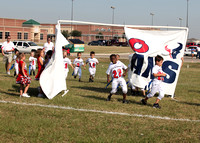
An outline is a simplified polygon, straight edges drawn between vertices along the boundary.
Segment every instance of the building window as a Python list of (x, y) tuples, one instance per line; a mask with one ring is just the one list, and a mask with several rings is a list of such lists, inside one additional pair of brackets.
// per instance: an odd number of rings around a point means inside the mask
[(8, 36), (10, 35), (10, 32), (5, 32), (5, 40), (7, 37)]
[(0, 39), (4, 38), (3, 37), (3, 32), (0, 32)]
[(24, 33), (24, 38), (25, 40), (28, 39), (28, 33)]
[(43, 40), (43, 34), (40, 34), (40, 40)]
[(22, 39), (22, 34), (23, 33), (19, 32), (17, 34), (17, 39)]

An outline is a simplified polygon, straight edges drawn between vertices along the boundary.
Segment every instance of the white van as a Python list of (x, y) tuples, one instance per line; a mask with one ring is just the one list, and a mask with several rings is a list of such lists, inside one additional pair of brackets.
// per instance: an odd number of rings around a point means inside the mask
[(18, 52), (25, 53), (29, 53), (33, 50), (42, 49), (44, 48), (41, 46), (39, 46), (33, 42), (29, 41), (16, 41), (12, 42), (14, 43), (16, 49), (20, 51)]

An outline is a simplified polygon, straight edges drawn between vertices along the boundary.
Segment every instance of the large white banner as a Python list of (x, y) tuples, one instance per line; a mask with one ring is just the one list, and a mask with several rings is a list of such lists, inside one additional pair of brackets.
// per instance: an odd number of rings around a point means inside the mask
[(40, 77), (40, 84), (42, 89), (46, 96), (50, 99), (54, 98), (57, 94), (64, 90), (66, 90), (66, 83), (64, 70), (63, 57), (62, 46), (69, 44), (69, 43), (66, 39), (61, 33), (60, 24), (59, 24), (57, 25), (56, 26), (56, 38), (55, 51), (51, 59), (48, 64), (45, 68)]
[(175, 95), (174, 94), (180, 71), (182, 62), (181, 58), (183, 57), (187, 38), (188, 33), (188, 29), (178, 30), (165, 31), (157, 30), (139, 30), (127, 28), (125, 26), (125, 33), (128, 40), (129, 44), (135, 53), (133, 56), (130, 56), (130, 68), (129, 79), (130, 83), (137, 87), (144, 88), (153, 79), (152, 70), (152, 69), (155, 64), (155, 56), (159, 55), (163, 57), (164, 61), (162, 67), (163, 71), (168, 75), (164, 78), (162, 85), (164, 88), (165, 94), (171, 95)]

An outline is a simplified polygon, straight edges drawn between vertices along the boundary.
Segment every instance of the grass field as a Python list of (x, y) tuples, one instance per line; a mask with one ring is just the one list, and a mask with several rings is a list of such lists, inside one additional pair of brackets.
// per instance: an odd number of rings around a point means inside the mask
[[(20, 105), (5, 103), (0, 103), (0, 142), (160, 142), (200, 142), (200, 122), (188, 121), (177, 121), (156, 119), (145, 117), (136, 117), (106, 114), (102, 113), (85, 112), (70, 110)], [(88, 80), (89, 76), (88, 67), (87, 70), (83, 70), (83, 82), (79, 83), (77, 79), (75, 79), (71, 76), (72, 70), (70, 69), (67, 80), (67, 86), (69, 90), (68, 94), (63, 97), (58, 95), (52, 100), (37, 98), (39, 82), (32, 80), (31, 86), (28, 92), (32, 97), (27, 99), (27, 98), (19, 98), (19, 85), (15, 84), (15, 78), (12, 76), (8, 76), (5, 74), (4, 66), (2, 60), (2, 56), (0, 56), (0, 101), (13, 101), (21, 103), (29, 103), (49, 105), (53, 105), (76, 108), (127, 113), (132, 114), (149, 115), (173, 118), (181, 119), (200, 120), (200, 79), (199, 74), (200, 68), (200, 64), (194, 63), (189, 64), (189, 69), (185, 63), (182, 68), (176, 90), (176, 101), (166, 96), (159, 104), (163, 107), (160, 109), (151, 108), (156, 98), (150, 99), (147, 106), (140, 105), (141, 96), (128, 96), (127, 98), (130, 102), (130, 104), (122, 104), (122, 100), (121, 91), (114, 95), (111, 102), (107, 102), (106, 99), (112, 86), (105, 90), (106, 82), (106, 76), (105, 72), (109, 63), (109, 59), (99, 59), (100, 63), (97, 68), (97, 72), (94, 83), (89, 83)], [(122, 60), (127, 65), (129, 60)], [(89, 54), (91, 49), (87, 49)], [(130, 90), (128, 94), (130, 95)]]

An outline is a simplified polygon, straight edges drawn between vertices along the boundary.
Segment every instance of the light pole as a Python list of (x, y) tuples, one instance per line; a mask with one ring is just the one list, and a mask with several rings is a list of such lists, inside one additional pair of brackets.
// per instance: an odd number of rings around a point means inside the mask
[(189, 17), (188, 19), (189, 15), (189, 0), (187, 0), (187, 14), (186, 23), (186, 27), (189, 27), (188, 20), (189, 22)]
[[(113, 9), (112, 20), (112, 24), (114, 24), (114, 13), (115, 7), (113, 6), (110, 7)], [(113, 25), (112, 27), (112, 40), (113, 38)]]
[(182, 20), (184, 19), (180, 18), (179, 19), (180, 23), (180, 27), (182, 27)]
[(151, 13), (150, 14), (152, 17), (152, 27), (153, 25), (153, 16), (156, 14)]
[[(71, 14), (71, 21), (74, 21), (73, 20), (73, 4), (74, 0), (72, 0), (72, 1)], [(71, 33), (72, 31), (72, 22), (71, 23)], [(72, 37), (72, 36), (71, 35), (71, 37)]]

